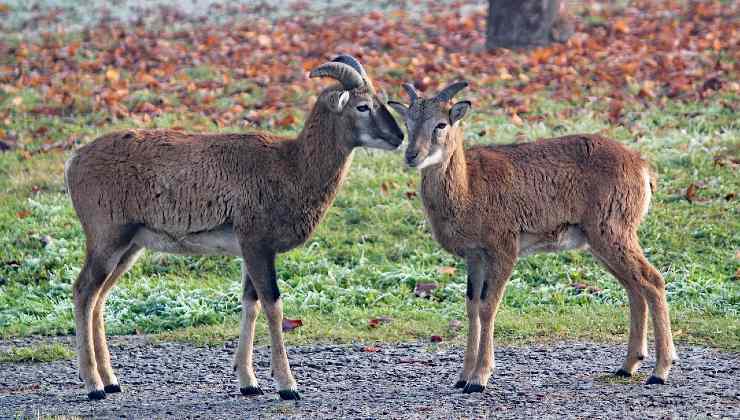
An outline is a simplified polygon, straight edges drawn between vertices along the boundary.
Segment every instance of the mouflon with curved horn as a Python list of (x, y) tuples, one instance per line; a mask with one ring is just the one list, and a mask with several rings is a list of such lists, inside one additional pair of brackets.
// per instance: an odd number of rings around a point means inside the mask
[(116, 282), (135, 262), (145, 248), (170, 253), (193, 255), (229, 255), (243, 258), (242, 314), (239, 343), (234, 362), (242, 395), (262, 394), (252, 364), (255, 321), (262, 308), (266, 313), (271, 340), (271, 367), (280, 397), (284, 399), (299, 399), (299, 394), (289, 364), (282, 334), (283, 313), (275, 266), (276, 255), (301, 245), (308, 239), (332, 203), (349, 169), (353, 150), (359, 146), (387, 149), (396, 149), (403, 141), (403, 133), (382, 101), (364, 84), (362, 75), (350, 65), (340, 62), (328, 62), (312, 70), (311, 77), (329, 77), (339, 81), (320, 93), (297, 138), (286, 138), (265, 134), (193, 134), (170, 130), (131, 130), (104, 135), (76, 151), (65, 166), (65, 184), (87, 239), (86, 261), (73, 287), (79, 368), (89, 399), (100, 399), (121, 389), (112, 367), (106, 340), (103, 318), (106, 297)]

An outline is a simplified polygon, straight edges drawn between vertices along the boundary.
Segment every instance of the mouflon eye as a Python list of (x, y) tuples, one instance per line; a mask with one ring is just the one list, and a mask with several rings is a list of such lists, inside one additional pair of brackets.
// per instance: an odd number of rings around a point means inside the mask
[(361, 112), (366, 112), (370, 110), (369, 106), (365, 105), (360, 105), (359, 107), (358, 105), (356, 109)]
[(442, 130), (446, 128), (447, 126), (447, 124), (445, 123), (439, 123), (435, 128), (438, 130)]

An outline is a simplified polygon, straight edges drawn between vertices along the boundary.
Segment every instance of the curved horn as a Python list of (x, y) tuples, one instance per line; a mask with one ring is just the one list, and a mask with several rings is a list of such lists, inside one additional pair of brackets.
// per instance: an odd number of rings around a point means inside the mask
[(409, 95), (411, 103), (415, 102), (419, 97), (417, 92), (412, 83), (404, 83), (402, 86), (408, 95)]
[(452, 99), (457, 93), (463, 89), (468, 86), (468, 82), (464, 81), (459, 81), (451, 84), (446, 87), (436, 95), (434, 99), (442, 102), (446, 102)]
[(362, 77), (366, 85), (374, 92), (374, 87), (364, 68), (358, 60), (354, 57), (350, 55), (346, 54), (340, 54), (331, 61), (334, 62), (338, 62), (346, 64), (350, 66), (359, 73)]
[(338, 62), (346, 64), (350, 66), (356, 70), (363, 78), (368, 79), (367, 74), (363, 67), (358, 60), (354, 57), (350, 55), (344, 54), (340, 54), (331, 61), (334, 62)]
[(360, 73), (355, 70), (354, 68), (347, 64), (339, 62), (327, 62), (312, 70), (308, 76), (312, 78), (317, 77), (330, 77), (340, 82), (345, 90), (350, 90), (362, 86), (364, 81)]

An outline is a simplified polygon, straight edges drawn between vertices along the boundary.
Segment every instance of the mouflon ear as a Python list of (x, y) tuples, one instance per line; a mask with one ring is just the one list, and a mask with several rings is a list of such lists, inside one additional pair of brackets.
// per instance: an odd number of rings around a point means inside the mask
[(350, 97), (349, 91), (336, 91), (332, 92), (327, 95), (326, 100), (330, 108), (335, 112), (340, 113), (348, 102)]
[(388, 101), (387, 104), (399, 114), (404, 118), (406, 118), (408, 110), (408, 107), (402, 103), (395, 101)]
[(451, 108), (449, 112), (449, 117), (451, 125), (453, 125), (464, 117), (472, 105), (470, 101), (461, 101), (454, 104)]

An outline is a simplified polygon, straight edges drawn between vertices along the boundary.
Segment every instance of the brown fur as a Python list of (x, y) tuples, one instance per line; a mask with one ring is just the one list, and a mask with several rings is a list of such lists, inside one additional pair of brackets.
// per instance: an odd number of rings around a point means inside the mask
[(478, 392), (484, 389), (493, 369), (493, 322), (507, 282), (519, 256), (535, 253), (588, 248), (627, 289), (630, 303), (631, 323), (628, 356), (619, 374), (632, 375), (647, 352), (646, 340), (647, 308), (651, 310), (655, 327), (657, 364), (649, 383), (663, 383), (667, 378), (671, 364), (676, 357), (671, 334), (664, 282), (659, 272), (645, 259), (637, 238), (638, 226), (647, 211), (654, 183), (648, 165), (637, 153), (612, 140), (593, 135), (574, 135), (514, 145), (463, 147), (463, 129), (458, 121), (469, 107), (469, 102), (461, 102), (450, 108), (445, 101), (418, 98), (409, 106), (388, 102), (406, 118), (410, 142), (406, 155), (409, 165), (421, 167), (421, 194), (426, 214), (435, 238), (445, 250), (466, 259), (468, 267), (467, 309), (470, 325), (465, 361), (457, 386), (465, 387), (465, 392)]
[(446, 250), (464, 258), (464, 249), (484, 246), (502, 235), (517, 236), (521, 233), (549, 236), (569, 225), (584, 225), (599, 230), (609, 230), (613, 236), (623, 236), (636, 230), (642, 216), (645, 194), (642, 173), (645, 163), (638, 154), (613, 141), (597, 136), (569, 136), (523, 144), (502, 146), (478, 146), (464, 151), (461, 138), (443, 174), (440, 166), (423, 170), (421, 189), (427, 215), (435, 233), (435, 237)]
[[(68, 162), (64, 172), (69, 193), (87, 238), (86, 262), (74, 286), (75, 307), (80, 374), (92, 399), (103, 398), (106, 392), (118, 392), (118, 382), (111, 368), (103, 321), (105, 297), (118, 278), (132, 266), (144, 248), (191, 255), (233, 255), (243, 257), (243, 314), (239, 346), (234, 363), (244, 395), (261, 393), (252, 366), (252, 351), (255, 320), (261, 308), (265, 309), (270, 330), (273, 371), (282, 398), (297, 399), (296, 383), (290, 370), (282, 337), (282, 308), (275, 269), (275, 254), (294, 248), (307, 240), (333, 201), (350, 165), (352, 149), (362, 145), (390, 149), (399, 145), (404, 136), (383, 103), (375, 96), (369, 83), (347, 91), (340, 85), (327, 89), (320, 95), (299, 136), (293, 139), (261, 134), (192, 134), (169, 130), (132, 130), (106, 135), (81, 148)], [(342, 63), (331, 63), (315, 74), (322, 77), (336, 75), (356, 86), (364, 71), (356, 61), (350, 61), (357, 69)]]

